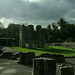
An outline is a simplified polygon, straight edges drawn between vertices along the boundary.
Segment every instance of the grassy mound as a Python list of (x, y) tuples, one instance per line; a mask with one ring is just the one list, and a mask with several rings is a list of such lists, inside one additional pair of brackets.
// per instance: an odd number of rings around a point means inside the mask
[(35, 54), (36, 56), (41, 54), (44, 53), (57, 54), (63, 54), (65, 56), (75, 56), (75, 49), (71, 49), (57, 46), (45, 46), (47, 47), (40, 48), (30, 49), (26, 48), (14, 47), (10, 47), (12, 48), (19, 51), (24, 52), (31, 52), (29, 51), (35, 52)]

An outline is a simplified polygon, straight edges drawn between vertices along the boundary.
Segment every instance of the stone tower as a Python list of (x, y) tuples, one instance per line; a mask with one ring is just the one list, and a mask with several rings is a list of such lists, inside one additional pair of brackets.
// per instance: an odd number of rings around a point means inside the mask
[(24, 47), (24, 25), (20, 25), (19, 29), (20, 33), (19, 38), (19, 47)]

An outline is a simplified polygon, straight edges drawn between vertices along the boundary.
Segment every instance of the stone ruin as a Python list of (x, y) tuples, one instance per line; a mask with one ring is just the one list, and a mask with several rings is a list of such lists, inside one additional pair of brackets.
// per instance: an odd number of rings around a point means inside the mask
[(35, 52), (20, 52), (20, 59), (19, 63), (25, 65), (29, 65), (33, 64), (33, 59), (36, 58), (47, 58), (54, 59), (56, 63), (65, 63), (65, 59), (63, 55), (57, 54), (59, 55), (54, 54), (44, 53), (38, 56), (35, 56)]
[(56, 63), (54, 59), (44, 58), (35, 58), (33, 61), (34, 65), (33, 63), (33, 75), (55, 75), (56, 73)]
[(0, 50), (0, 58), (4, 58), (11, 59), (18, 59), (19, 57), (19, 52), (15, 51), (7, 50), (3, 50), (3, 47), (1, 45)]
[(29, 65), (33, 64), (33, 59), (35, 56), (35, 52), (23, 52), (25, 53), (21, 52), (20, 53), (20, 61), (18, 63), (25, 65)]
[(27, 26), (21, 25), (20, 27), (20, 31), (19, 42), (19, 46), (22, 47), (30, 48), (43, 47), (44, 45), (45, 36), (45, 32), (44, 31), (40, 25), (37, 25), (36, 30), (34, 30), (34, 26), (32, 25)]
[(72, 67), (72, 66), (65, 63), (64, 64), (62, 63), (60, 64), (56, 63), (54, 59), (46, 58), (35, 58), (33, 61), (33, 71), (32, 75), (74, 75), (74, 67)]
[(35, 58), (40, 58), (40, 57), (45, 58), (49, 58), (56, 59), (54, 60), (58, 63), (64, 63), (65, 61), (65, 59), (63, 55), (59, 54), (54, 54), (44, 53), (38, 56), (35, 56)]
[(15, 52), (3, 51), (0, 57), (2, 58), (13, 59), (18, 59), (19, 57), (19, 52)]
[(20, 52), (19, 54), (15, 52), (15, 54), (12, 53), (14, 52), (5, 52), (1, 50), (2, 48), (1, 46), (0, 48), (0, 57), (5, 58), (10, 58), (10, 60), (12, 56), (16, 58), (16, 56), (19, 56), (20, 57), (19, 62), (20, 64), (27, 65), (33, 65), (33, 68), (32, 75), (74, 75), (74, 67), (72, 67), (69, 63), (68, 65), (65, 61), (65, 57), (63, 55), (59, 54), (54, 54), (44, 53), (38, 56), (35, 56), (35, 52)]
[(74, 75), (74, 68), (70, 65), (65, 62), (65, 57), (63, 55), (57, 54), (52, 54), (44, 53), (38, 56), (37, 55), (36, 57), (34, 52), (26, 52), (24, 53), (20, 53), (20, 59), (19, 63), (25, 65), (33, 65), (33, 70), (32, 75)]
[(58, 54), (54, 54), (44, 53), (38, 56), (35, 56), (35, 52), (21, 52), (18, 54), (15, 53), (15, 55), (12, 55), (12, 52), (1, 52), (2, 55), (0, 57), (5, 58), (9, 58), (13, 56), (16, 58), (15, 56), (18, 55), (20, 56), (19, 63), (25, 65), (33, 65), (33, 68), (32, 75), (74, 75), (74, 67), (73, 67), (65, 62), (65, 57), (62, 55)]
[(74, 75), (74, 67), (71, 66), (71, 65), (64, 63), (65, 64), (61, 64), (57, 65), (56, 72), (57, 70), (56, 75)]
[(75, 43), (73, 42), (63, 42), (62, 45), (63, 47), (67, 47), (73, 49), (75, 49)]

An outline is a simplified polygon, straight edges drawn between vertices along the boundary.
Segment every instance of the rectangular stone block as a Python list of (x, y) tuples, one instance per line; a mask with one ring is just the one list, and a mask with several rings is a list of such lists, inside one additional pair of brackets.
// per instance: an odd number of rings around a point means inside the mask
[(1, 57), (4, 58), (11, 58), (13, 56), (13, 52), (5, 52), (7, 51), (3, 52)]
[(58, 69), (57, 73), (58, 72), (57, 74), (62, 75), (74, 75), (74, 67), (70, 66), (72, 65), (64, 64), (60, 64), (62, 65), (59, 65)]
[(22, 64), (29, 65), (33, 63), (33, 59), (35, 56), (35, 52), (26, 52), (24, 53), (20, 53), (20, 63)]
[(56, 75), (56, 63), (54, 59), (44, 59), (44, 75)]
[(33, 60), (33, 75), (44, 75), (44, 60), (40, 58), (37, 58)]
[(28, 52), (27, 54), (26, 52), (25, 64), (32, 64), (33, 63), (33, 59), (35, 56), (35, 52)]
[(74, 75), (74, 68), (69, 66), (65, 66), (67, 67), (62, 67), (61, 70), (61, 75)]
[(58, 54), (51, 54), (51, 58), (55, 59), (57, 63), (64, 63), (65, 62), (65, 58), (64, 55)]
[(56, 63), (54, 59), (44, 58), (35, 58), (33, 61), (33, 75), (56, 75)]

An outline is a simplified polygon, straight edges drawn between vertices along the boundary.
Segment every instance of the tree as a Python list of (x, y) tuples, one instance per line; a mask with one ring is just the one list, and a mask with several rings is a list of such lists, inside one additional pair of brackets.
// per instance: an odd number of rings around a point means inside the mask
[(75, 38), (75, 25), (73, 24), (68, 24), (66, 28), (65, 29), (66, 39), (71, 38)]
[(67, 25), (68, 27), (68, 23), (64, 18), (60, 18), (58, 22), (57, 22), (60, 28), (60, 33), (59, 31), (60, 35), (60, 39), (61, 39), (65, 40), (66, 38), (66, 32), (65, 32)]
[(8, 37), (13, 38), (19, 38), (19, 26), (21, 25), (17, 24), (11, 23), (13, 24), (9, 24), (7, 29), (8, 33)]
[(69, 23), (63, 18), (60, 18), (58, 22), (57, 22), (61, 29), (63, 29), (65, 27), (67, 27), (65, 26)]
[(4, 26), (4, 22), (3, 24), (0, 20), (0, 37), (5, 37), (6, 33), (6, 28)]
[(4, 28), (4, 22), (3, 24), (0, 20), (0, 28)]
[(56, 32), (58, 30), (58, 26), (54, 23), (52, 25), (53, 30)]

